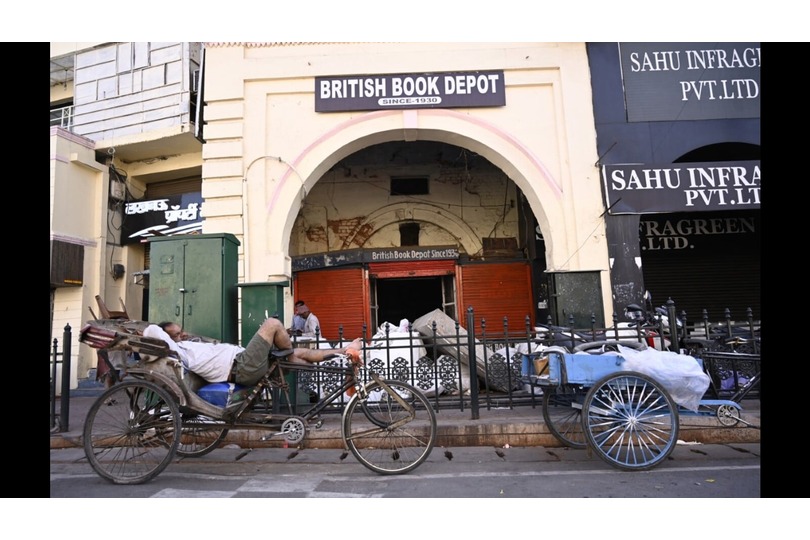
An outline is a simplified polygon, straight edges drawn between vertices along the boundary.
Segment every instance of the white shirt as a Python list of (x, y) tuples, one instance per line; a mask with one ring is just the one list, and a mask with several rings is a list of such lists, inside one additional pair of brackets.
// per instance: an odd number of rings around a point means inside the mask
[[(318, 318), (313, 314), (311, 312), (305, 321), (304, 326), (302, 333), (303, 336), (315, 337), (316, 333), (316, 328), (320, 328), (320, 324)], [(319, 336), (323, 339), (323, 335)]]
[(242, 346), (224, 343), (210, 343), (187, 341), (176, 342), (161, 328), (157, 325), (149, 325), (143, 332), (143, 336), (162, 339), (169, 345), (170, 349), (176, 351), (185, 368), (203, 377), (207, 382), (225, 382), (229, 377), (234, 360), (237, 354), (245, 350)]

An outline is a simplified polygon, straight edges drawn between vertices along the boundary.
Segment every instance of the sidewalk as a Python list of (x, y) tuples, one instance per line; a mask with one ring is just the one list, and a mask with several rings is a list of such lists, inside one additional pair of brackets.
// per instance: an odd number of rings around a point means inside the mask
[[(563, 446), (549, 431), (543, 420), (541, 401), (536, 407), (527, 406), (493, 409), (479, 408), (478, 419), (472, 419), (472, 412), (468, 407), (463, 411), (457, 409), (442, 409), (436, 412), (439, 436), (435, 446), (442, 447), (485, 446), (502, 447), (507, 444), (512, 447), (540, 446), (547, 447)], [(760, 443), (760, 430), (748, 427), (741, 423), (730, 427), (722, 426), (714, 416), (681, 415), (679, 441), (707, 444)], [(82, 433), (87, 412), (101, 393), (101, 389), (77, 389), (72, 391), (69, 403), (68, 428), (67, 432), (59, 432), (60, 397), (56, 402), (56, 425), (50, 436), (50, 449), (82, 447)], [(311, 428), (302, 445), (308, 448), (343, 448), (340, 432), (340, 414), (326, 414), (321, 428)], [(266, 441), (259, 441), (266, 431), (240, 430), (228, 433), (224, 443), (238, 445), (243, 448), (284, 447), (286, 442), (279, 437)], [(742, 419), (756, 426), (760, 426), (760, 400), (743, 400)]]

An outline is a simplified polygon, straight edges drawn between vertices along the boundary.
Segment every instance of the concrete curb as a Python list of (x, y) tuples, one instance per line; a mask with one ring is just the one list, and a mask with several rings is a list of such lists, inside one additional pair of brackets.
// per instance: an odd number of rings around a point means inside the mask
[[(563, 447), (562, 443), (549, 431), (543, 420), (542, 408), (521, 407), (514, 409), (502, 409), (480, 410), (478, 419), (472, 420), (470, 411), (444, 410), (437, 411), (438, 437), (436, 447), (458, 447), (481, 446), (502, 447), (507, 444), (516, 447), (536, 446), (551, 447)], [(759, 443), (761, 438), (761, 430), (739, 423), (734, 426), (722, 426), (714, 416), (701, 416), (681, 415), (680, 420), (679, 440), (704, 444)], [(70, 429), (67, 433), (51, 433), (50, 449), (82, 447), (82, 430), (87, 412), (97, 396), (71, 396)], [(344, 447), (340, 433), (340, 414), (325, 414), (322, 428), (311, 427), (307, 435), (300, 448), (340, 449)], [(224, 445), (232, 444), (244, 448), (287, 448), (287, 442), (277, 437), (264, 441), (260, 439), (269, 432), (262, 430), (239, 430), (229, 432), (224, 441)], [(759, 409), (746, 410), (744, 403), (741, 419), (755, 426), (760, 426)]]

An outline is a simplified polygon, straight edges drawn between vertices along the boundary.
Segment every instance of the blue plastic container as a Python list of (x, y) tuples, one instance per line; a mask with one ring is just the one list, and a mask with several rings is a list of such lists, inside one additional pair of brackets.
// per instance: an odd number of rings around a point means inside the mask
[(211, 383), (199, 389), (197, 393), (204, 400), (214, 405), (221, 407), (225, 407), (231, 403), (233, 394), (246, 387), (233, 383), (222, 382), (218, 383)]

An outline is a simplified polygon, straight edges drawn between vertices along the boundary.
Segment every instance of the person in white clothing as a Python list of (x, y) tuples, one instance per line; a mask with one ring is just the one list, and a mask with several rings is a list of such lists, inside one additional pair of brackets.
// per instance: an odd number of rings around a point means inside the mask
[(209, 382), (232, 382), (246, 386), (254, 386), (270, 367), (269, 354), (273, 349), (282, 350), (293, 349), (293, 353), (287, 359), (294, 362), (317, 363), (326, 360), (337, 354), (346, 354), (359, 364), (362, 341), (358, 338), (345, 347), (337, 349), (325, 349), (293, 348), (286, 330), (278, 319), (270, 318), (265, 320), (245, 348), (234, 344), (191, 341), (178, 323), (166, 321), (156, 325), (151, 323), (143, 332), (144, 336), (162, 339), (178, 354), (180, 360), (187, 369), (202, 377)]
[(316, 334), (323, 339), (323, 336), (320, 327), (319, 319), (311, 312), (309, 307), (304, 303), (299, 304), (301, 305), (296, 304), (296, 315), (304, 320), (304, 327), (300, 335), (310, 337), (316, 337)]

